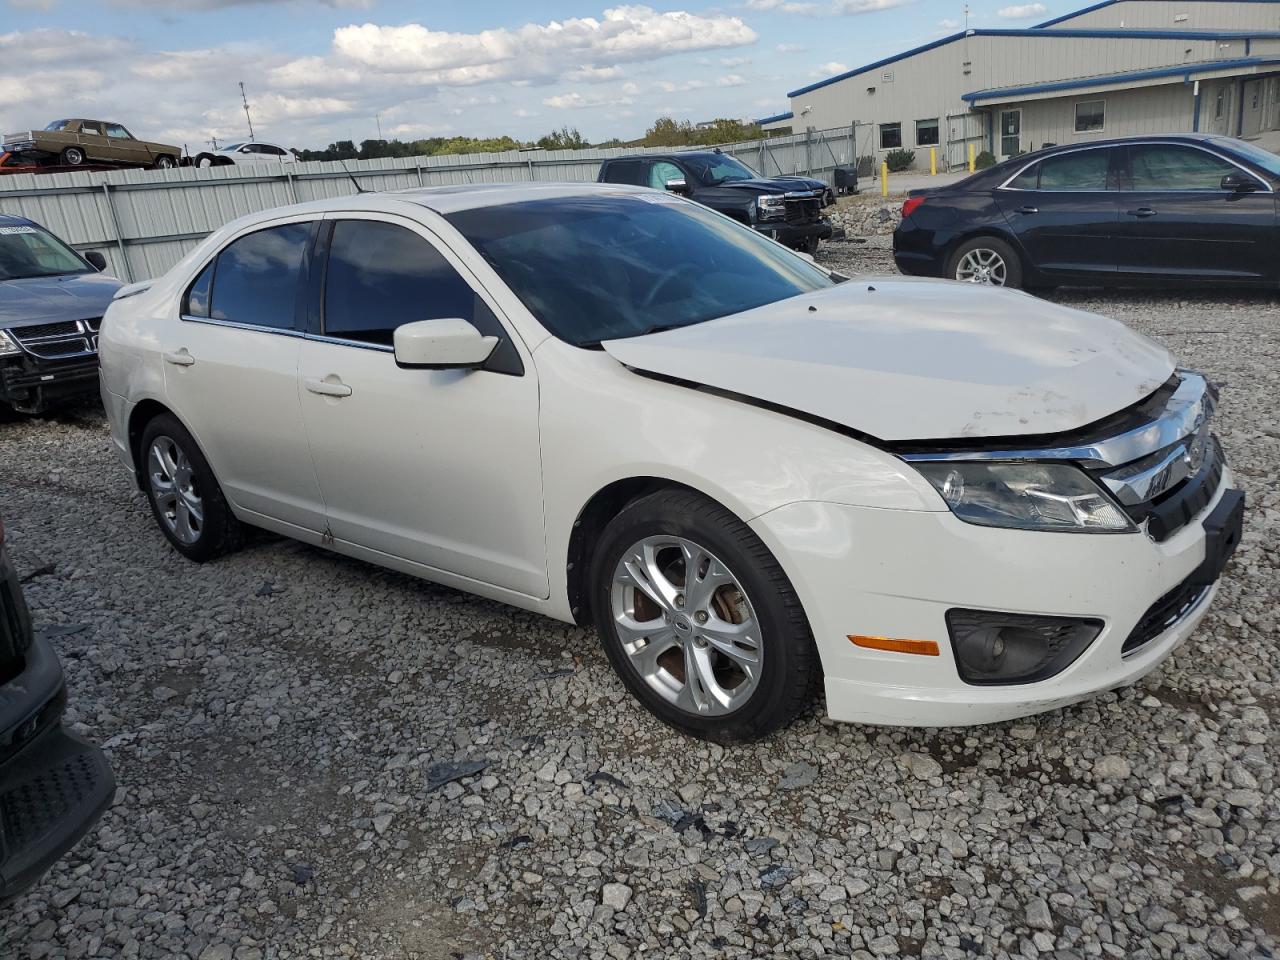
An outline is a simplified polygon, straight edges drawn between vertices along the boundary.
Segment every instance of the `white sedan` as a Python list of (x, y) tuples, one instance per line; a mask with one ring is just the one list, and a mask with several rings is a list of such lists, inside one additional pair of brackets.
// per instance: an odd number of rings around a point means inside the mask
[(790, 721), (824, 684), (827, 711), (838, 720), (917, 725), (973, 724), (1024, 716), (1135, 681), (1168, 656), (1202, 618), (1240, 533), (1243, 502), (1209, 427), (1216, 391), (1198, 374), (1178, 369), (1165, 349), (1114, 321), (1003, 290), (908, 278), (845, 279), (702, 206), (642, 187), (524, 184), (462, 186), (338, 198), (255, 214), (221, 228), (162, 278), (122, 289), (101, 329), (102, 391), (118, 453), (147, 495), (160, 530), (185, 557), (204, 562), (237, 547), (248, 524), (566, 621), (594, 624), (621, 682), (661, 720), (697, 736), (728, 740), (760, 736)]
[(297, 158), (291, 151), (279, 145), (260, 141), (252, 141), (227, 144), (220, 148), (200, 153), (195, 159), (195, 166), (204, 167), (230, 165), (295, 163)]

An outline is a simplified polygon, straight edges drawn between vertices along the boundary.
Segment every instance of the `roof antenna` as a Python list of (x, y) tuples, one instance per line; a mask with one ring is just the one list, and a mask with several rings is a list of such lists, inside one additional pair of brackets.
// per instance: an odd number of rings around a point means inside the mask
[(354, 175), (347, 166), (345, 160), (340, 160), (341, 165), (351, 181), (357, 193), (360, 194), (371, 192), (360, 185)]

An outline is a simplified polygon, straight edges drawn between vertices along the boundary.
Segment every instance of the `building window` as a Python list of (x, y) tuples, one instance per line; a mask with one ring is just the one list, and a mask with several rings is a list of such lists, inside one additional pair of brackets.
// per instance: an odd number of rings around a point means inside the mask
[(933, 146), (939, 144), (939, 121), (936, 117), (932, 119), (916, 121), (916, 145), (921, 146)]
[(880, 149), (896, 149), (901, 148), (902, 144), (901, 127), (901, 123), (888, 123), (880, 125)]
[(1215, 101), (1215, 111), (1214, 115), (1215, 119), (1220, 119), (1223, 117), (1225, 108), (1225, 96), (1224, 91), (1220, 90), (1218, 91)]
[(1075, 132), (1095, 132), (1104, 130), (1105, 100), (1092, 100), (1075, 103)]

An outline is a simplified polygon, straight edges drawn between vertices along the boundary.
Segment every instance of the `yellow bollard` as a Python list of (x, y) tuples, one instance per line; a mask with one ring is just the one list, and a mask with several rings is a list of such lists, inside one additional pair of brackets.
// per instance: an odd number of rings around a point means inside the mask
[(968, 168), (970, 173), (975, 172), (975, 147), (973, 143), (968, 143)]
[(930, 160), (931, 176), (936, 176), (937, 172), (937, 158), (936, 147), (930, 147)]
[(888, 169), (887, 162), (882, 162), (881, 173), (881, 192), (883, 197), (887, 197), (889, 192), (888, 183)]

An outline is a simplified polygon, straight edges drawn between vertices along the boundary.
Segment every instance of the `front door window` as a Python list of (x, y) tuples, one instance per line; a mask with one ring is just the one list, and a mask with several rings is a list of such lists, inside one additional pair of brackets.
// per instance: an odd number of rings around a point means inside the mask
[(1021, 110), (1001, 111), (1000, 118), (1001, 141), (1000, 146), (1002, 158), (1015, 156), (1022, 152), (1020, 142)]

